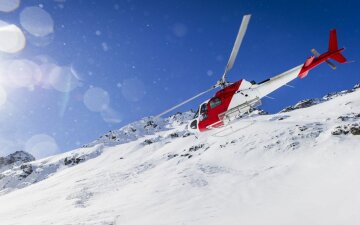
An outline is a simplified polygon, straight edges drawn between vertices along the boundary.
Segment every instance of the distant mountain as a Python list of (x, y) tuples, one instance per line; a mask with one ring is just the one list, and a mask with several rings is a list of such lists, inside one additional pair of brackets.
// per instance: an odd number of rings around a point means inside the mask
[(31, 154), (24, 151), (17, 151), (5, 157), (0, 157), (0, 169), (6, 166), (9, 166), (15, 164), (21, 164), (33, 161), (35, 160), (35, 157), (31, 155)]
[(321, 98), (310, 99), (306, 99), (298, 102), (298, 103), (293, 106), (289, 106), (280, 111), (280, 113), (293, 111), (298, 109), (305, 108), (321, 103), (342, 95), (354, 92), (355, 91), (360, 88), (360, 84), (357, 84), (351, 89), (338, 92), (330, 93)]
[[(100, 144), (104, 144), (107, 146), (112, 146), (133, 141), (146, 136), (153, 135), (161, 131), (173, 130), (174, 128), (179, 126), (183, 128), (180, 132), (175, 133), (177, 134), (172, 134), (174, 136), (187, 136), (191, 134), (185, 129), (187, 122), (193, 118), (194, 112), (190, 111), (183, 113), (179, 112), (165, 119), (161, 118), (150, 117), (146, 117), (140, 120), (129, 124), (117, 130), (113, 130), (103, 135), (92, 143), (82, 146), (85, 147), (91, 147)], [(154, 139), (164, 139), (164, 137), (158, 137)], [(154, 140), (148, 140), (149, 142)], [(171, 138), (171, 134), (169, 137)]]

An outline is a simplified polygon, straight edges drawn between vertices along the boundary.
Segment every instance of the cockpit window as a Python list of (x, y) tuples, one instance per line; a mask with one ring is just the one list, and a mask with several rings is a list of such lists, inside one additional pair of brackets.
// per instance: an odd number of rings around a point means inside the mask
[(199, 115), (199, 111), (198, 109), (193, 118), (194, 119), (196, 119)]
[(207, 103), (203, 103), (205, 104), (202, 104), (197, 112), (195, 113), (194, 118), (195, 119), (199, 117), (199, 115), (201, 115), (200, 118), (201, 116), (200, 121), (201, 121), (207, 118), (207, 111), (208, 111), (207, 107)]
[(191, 122), (190, 127), (192, 129), (197, 129), (197, 120), (195, 120)]
[(207, 113), (208, 109), (207, 108), (207, 103), (205, 103), (201, 106), (200, 110), (200, 114)]
[(217, 98), (212, 99), (210, 102), (210, 108), (212, 108), (212, 109), (220, 105), (221, 105), (222, 101), (221, 103), (221, 99), (217, 97)]
[(208, 113), (207, 103), (205, 103), (201, 105), (200, 110), (200, 115), (199, 120), (202, 121), (208, 118), (207, 112)]

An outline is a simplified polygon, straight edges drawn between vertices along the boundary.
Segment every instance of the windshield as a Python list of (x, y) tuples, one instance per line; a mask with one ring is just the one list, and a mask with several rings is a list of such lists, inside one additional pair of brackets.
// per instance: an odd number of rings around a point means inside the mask
[(200, 111), (200, 113), (203, 114), (203, 113), (207, 113), (207, 109), (208, 111), (207, 107), (207, 103), (205, 103), (201, 106)]

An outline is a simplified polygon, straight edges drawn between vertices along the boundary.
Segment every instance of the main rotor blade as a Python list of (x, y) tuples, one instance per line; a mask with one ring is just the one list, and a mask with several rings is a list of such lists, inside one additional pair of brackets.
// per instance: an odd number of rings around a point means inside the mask
[(236, 58), (241, 44), (244, 36), (246, 32), (247, 28), (251, 16), (250, 14), (248, 15), (243, 16), (242, 22), (240, 26), (238, 34), (235, 42), (229, 59), (224, 73), (221, 80), (224, 81), (228, 72), (230, 71), (234, 63)]
[(161, 117), (161, 116), (166, 114), (183, 105), (199, 97), (216, 88), (216, 86), (214, 86), (209, 89), (196, 95), (193, 97), (184, 101), (177, 105), (163, 112), (156, 116), (157, 117)]

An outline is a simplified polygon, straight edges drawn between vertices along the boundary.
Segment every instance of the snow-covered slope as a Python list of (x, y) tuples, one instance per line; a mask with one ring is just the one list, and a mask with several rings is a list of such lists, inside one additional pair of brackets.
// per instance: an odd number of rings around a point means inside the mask
[(186, 122), (192, 113), (178, 114), (167, 119), (146, 118), (116, 131), (112, 131), (90, 144), (74, 151), (25, 164), (32, 167), (32, 173), (22, 179), (16, 176), (16, 168), (1, 172), (0, 182), (2, 191), (0, 197), (0, 212), (1, 224), (102, 224), (106, 225), (135, 224), (144, 225), (221, 224), (360, 224), (360, 146), (359, 126), (360, 122), (360, 88), (355, 88), (351, 91), (334, 94), (325, 101), (319, 101), (307, 108), (297, 107), (293, 110), (273, 115), (253, 115), (235, 122), (224, 131), (215, 130), (198, 136), (189, 133), (185, 130)]

